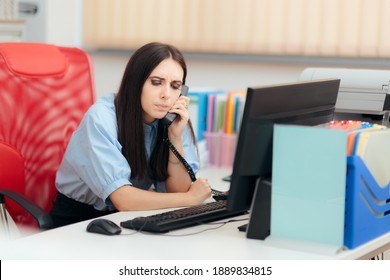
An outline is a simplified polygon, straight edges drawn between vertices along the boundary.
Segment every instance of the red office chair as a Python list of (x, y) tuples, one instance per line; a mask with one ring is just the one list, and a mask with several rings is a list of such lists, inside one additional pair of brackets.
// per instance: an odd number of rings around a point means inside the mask
[(47, 44), (23, 43), (0, 43), (0, 201), (2, 208), (0, 214), (4, 217), (5, 213), (4, 206), (16, 224), (43, 229), (47, 229), (53, 226), (49, 214), (56, 191), (54, 182), (56, 173), (71, 135), (80, 122), (84, 114), (95, 100), (95, 94), (91, 62), (87, 53), (77, 48), (61, 47)]

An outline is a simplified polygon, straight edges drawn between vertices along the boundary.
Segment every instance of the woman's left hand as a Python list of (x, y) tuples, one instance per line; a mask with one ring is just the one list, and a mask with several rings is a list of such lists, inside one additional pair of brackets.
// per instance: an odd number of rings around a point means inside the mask
[(186, 96), (180, 96), (172, 107), (169, 112), (174, 113), (178, 115), (171, 125), (170, 126), (168, 130), (169, 136), (168, 136), (170, 139), (177, 138), (181, 137), (188, 122), (189, 118), (189, 114), (188, 107), (190, 100), (190, 98)]

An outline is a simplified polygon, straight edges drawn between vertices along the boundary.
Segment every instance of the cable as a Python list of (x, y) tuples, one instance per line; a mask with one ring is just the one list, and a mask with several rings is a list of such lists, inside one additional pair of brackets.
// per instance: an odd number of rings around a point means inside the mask
[[(168, 146), (169, 148), (173, 153), (179, 160), (183, 164), (187, 171), (190, 177), (192, 182), (194, 182), (197, 180), (194, 172), (190, 165), (188, 163), (185, 159), (177, 150), (167, 137), (166, 136), (163, 140)], [(214, 196), (223, 194), (224, 192), (219, 191), (212, 188), (211, 189), (212, 195), (214, 195)]]
[(173, 153), (183, 164), (189, 174), (190, 177), (192, 182), (194, 182), (196, 181), (196, 177), (194, 172), (190, 165), (188, 163), (181, 155), (173, 145), (168, 138), (164, 138), (163, 141), (167, 144), (169, 148)]

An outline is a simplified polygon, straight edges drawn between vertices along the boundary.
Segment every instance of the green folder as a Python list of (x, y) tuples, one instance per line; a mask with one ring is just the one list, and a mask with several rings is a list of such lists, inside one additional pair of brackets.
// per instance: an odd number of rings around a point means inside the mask
[(271, 204), (271, 235), (314, 242), (343, 246), (346, 175), (347, 132), (343, 131), (314, 127), (287, 125), (275, 125), (273, 143), (272, 195)]

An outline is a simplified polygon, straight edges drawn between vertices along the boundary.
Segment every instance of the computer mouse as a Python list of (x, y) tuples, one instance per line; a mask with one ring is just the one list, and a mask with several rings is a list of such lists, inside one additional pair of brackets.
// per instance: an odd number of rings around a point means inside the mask
[(87, 229), (87, 232), (102, 234), (107, 235), (117, 235), (121, 233), (121, 227), (116, 224), (113, 222), (107, 219), (99, 218), (101, 219), (96, 219), (91, 221), (88, 225), (86, 231)]

